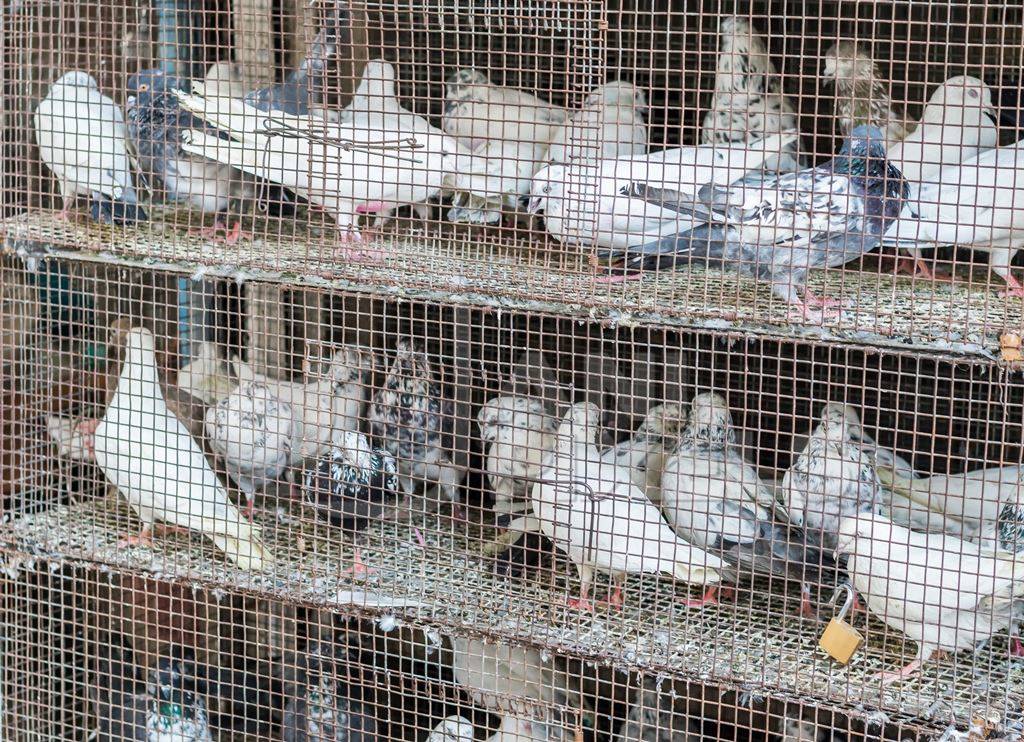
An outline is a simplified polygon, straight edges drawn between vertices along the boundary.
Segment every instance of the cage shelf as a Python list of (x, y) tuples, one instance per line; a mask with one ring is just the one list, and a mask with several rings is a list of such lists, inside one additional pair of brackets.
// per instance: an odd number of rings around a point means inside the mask
[[(116, 540), (138, 525), (128, 509), (113, 495), (19, 517), (0, 533), (8, 572), (35, 560), (142, 572), (168, 580), (252, 592), (277, 600), (321, 606), (343, 611), (369, 608), (442, 632), (483, 634), (616, 666), (741, 687), (756, 687), (784, 698), (828, 703), (861, 715), (909, 722), (940, 731), (952, 721), (962, 727), (980, 719), (993, 729), (1019, 726), (1024, 702), (1024, 661), (1009, 658), (1006, 640), (1000, 636), (964, 663), (952, 658), (929, 666), (922, 676), (883, 689), (871, 676), (912, 656), (915, 646), (874, 620), (858, 622), (867, 639), (866, 646), (845, 669), (833, 664), (816, 646), (823, 624), (795, 616), (785, 599), (764, 590), (740, 590), (736, 601), (693, 611), (675, 601), (671, 584), (648, 578), (628, 582), (625, 609), (587, 614), (566, 607), (566, 594), (575, 588), (570, 567), (559, 560), (553, 569), (519, 581), (499, 576), (465, 536), (457, 535), (443, 516), (426, 516), (414, 524), (379, 523), (355, 538), (342, 540), (285, 508), (259, 511), (266, 541), (278, 561), (267, 574), (253, 574), (233, 567), (198, 540), (160, 539), (154, 548), (118, 548)], [(358, 544), (365, 563), (376, 571), (364, 582), (343, 575)]]
[(582, 254), (571, 258), (544, 249), (448, 234), (382, 234), (371, 247), (386, 255), (381, 262), (340, 263), (334, 258), (336, 247), (323, 235), (281, 236), (228, 246), (215, 244), (164, 224), (162, 232), (117, 230), (95, 224), (62, 222), (45, 213), (25, 213), (2, 222), (4, 251), (25, 255), (52, 254), (73, 259), (131, 264), (235, 277), (260, 278), (298, 284), (330, 286), (392, 298), (408, 298), (505, 310), (538, 311), (585, 318), (611, 324), (703, 328), (784, 338), (832, 340), (855, 344), (998, 358), (1002, 334), (1024, 332), (1024, 302), (1019, 298), (1001, 298), (982, 267), (972, 279), (949, 284), (928, 284), (865, 268), (812, 273), (809, 284), (814, 291), (844, 300), (847, 306), (839, 316), (814, 323), (792, 323), (787, 306), (750, 280), (712, 269), (694, 268), (617, 284), (599, 283)]

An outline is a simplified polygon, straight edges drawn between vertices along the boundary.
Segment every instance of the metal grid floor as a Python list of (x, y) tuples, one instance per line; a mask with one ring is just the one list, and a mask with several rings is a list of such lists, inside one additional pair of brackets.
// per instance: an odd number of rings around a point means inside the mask
[(449, 234), (403, 232), (381, 235), (371, 246), (384, 256), (379, 262), (344, 263), (336, 256), (334, 238), (322, 232), (220, 246), (164, 223), (160, 231), (122, 230), (84, 222), (59, 222), (48, 213), (26, 213), (3, 222), (4, 250), (37, 255), (50, 251), (105, 262), (131, 262), (149, 266), (231, 276), (274, 279), (294, 283), (328, 285), (391, 297), (417, 298), (512, 310), (542, 311), (590, 318), (620, 325), (653, 324), (751, 332), (793, 338), (821, 338), (864, 344), (918, 348), (997, 357), (1003, 332), (1024, 332), (1024, 301), (997, 296), (1000, 280), (978, 265), (969, 282), (964, 274), (953, 284), (932, 284), (850, 266), (847, 270), (815, 271), (808, 282), (812, 290), (845, 300), (847, 306), (840, 315), (815, 322), (793, 323), (788, 308), (767, 289), (733, 273), (695, 267), (617, 284), (599, 283), (583, 255), (550, 250), (551, 245), (517, 244)]
[[(17, 518), (3, 533), (7, 573), (44, 560), (54, 565), (98, 562), (109, 568), (142, 571), (162, 578), (257, 592), (276, 599), (340, 608), (369, 608), (414, 623), (499, 636), (508, 642), (543, 643), (550, 650), (633, 668), (743, 686), (745, 682), (795, 698), (824, 700), (881, 720), (891, 714), (939, 729), (953, 722), (963, 726), (980, 719), (994, 728), (1019, 725), (1024, 694), (1024, 661), (1008, 658), (1007, 642), (1001, 636), (971, 656), (930, 664), (921, 677), (882, 688), (870, 676), (910, 660), (916, 648), (878, 622), (857, 620), (867, 644), (844, 669), (832, 663), (816, 646), (823, 624), (796, 616), (786, 600), (765, 590), (739, 589), (736, 600), (698, 610), (684, 608), (675, 598), (685, 588), (652, 578), (632, 579), (627, 583), (625, 608), (587, 614), (566, 607), (566, 596), (577, 589), (572, 568), (561, 560), (520, 580), (497, 576), (491, 560), (477, 554), (478, 543), (456, 534), (453, 522), (442, 516), (425, 516), (416, 524), (379, 523), (354, 538), (340, 539), (337, 532), (310, 522), (307, 514), (285, 508), (257, 511), (264, 528), (264, 540), (278, 561), (266, 575), (237, 569), (197, 538), (172, 537), (159, 540), (154, 548), (118, 548), (117, 539), (139, 527), (129, 509), (114, 495)], [(363, 582), (343, 575), (359, 545), (364, 562), (377, 571)]]

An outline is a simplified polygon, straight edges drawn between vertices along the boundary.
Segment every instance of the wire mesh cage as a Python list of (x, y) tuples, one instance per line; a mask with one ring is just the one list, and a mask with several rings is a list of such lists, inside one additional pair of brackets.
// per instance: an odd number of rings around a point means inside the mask
[(1021, 288), (1015, 276), (1022, 8), (968, 3), (759, 3), (507, 2), (426, 3), (170, 0), (10, 1), (2, 6), (0, 353), (2, 459), (0, 727), (10, 739), (561, 741), (1019, 739), (1023, 723), (1021, 506), (1024, 409)]

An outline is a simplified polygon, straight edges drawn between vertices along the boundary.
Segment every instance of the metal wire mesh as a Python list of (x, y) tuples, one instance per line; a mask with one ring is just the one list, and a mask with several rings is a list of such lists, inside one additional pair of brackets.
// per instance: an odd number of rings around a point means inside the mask
[[(9, 739), (218, 739), (601, 742), (707, 739), (1019, 739), (1022, 722), (1020, 462), (1024, 451), (1020, 287), (1010, 267), (1016, 252), (1022, 8), (968, 3), (760, 3), (508, 2), (427, 3), (169, 0), (10, 1), (1, 7), (0, 360), (2, 461), (0, 727)], [(836, 633), (850, 630), (861, 642), (847, 662)]]

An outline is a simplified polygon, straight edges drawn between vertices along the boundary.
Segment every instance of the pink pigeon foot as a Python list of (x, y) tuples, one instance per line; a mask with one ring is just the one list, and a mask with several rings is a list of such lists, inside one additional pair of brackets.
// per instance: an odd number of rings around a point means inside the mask
[(921, 659), (916, 659), (899, 670), (895, 671), (884, 671), (876, 674), (869, 679), (872, 681), (880, 681), (884, 687), (898, 681), (909, 677), (917, 673), (920, 669), (923, 663)]
[(718, 604), (718, 586), (709, 586), (701, 598), (697, 599), (688, 599), (684, 601), (684, 606), (692, 608), (701, 608), (708, 605), (714, 605)]
[(806, 585), (801, 585), (801, 598), (800, 607), (798, 615), (802, 616), (809, 619), (816, 620), (818, 616), (812, 605), (810, 597), (810, 588)]
[(1018, 636), (1014, 636), (1011, 641), (1010, 650), (1010, 655), (1016, 657), (1024, 656), (1024, 643)]
[(72, 204), (65, 203), (60, 211), (55, 215), (55, 219), (62, 222), (66, 222), (71, 220), (72, 212)]
[(254, 499), (247, 498), (247, 504), (239, 511), (249, 523), (254, 523)]
[(1004, 298), (1009, 297), (1024, 297), (1024, 286), (1010, 273), (1008, 271), (1005, 277), (1007, 288), (999, 292), (999, 296)]
[(609, 595), (607, 603), (612, 608), (620, 609), (624, 606), (623, 590), (621, 585), (615, 584)]
[(643, 277), (643, 273), (604, 274), (595, 276), (595, 282), (602, 284), (611, 284), (624, 283), (635, 280), (638, 280)]
[(139, 534), (135, 536), (128, 536), (118, 541), (117, 544), (118, 548), (124, 548), (136, 546), (153, 546), (153, 533), (152, 528), (149, 524), (145, 524)]
[(377, 570), (365, 564), (362, 559), (361, 554), (361, 550), (357, 547), (355, 550), (353, 565), (343, 570), (342, 574), (349, 575), (356, 580), (364, 580), (377, 572)]
[(908, 275), (912, 277), (916, 277), (931, 281), (937, 281), (948, 282), (953, 280), (953, 276), (949, 273), (942, 271), (933, 271), (926, 262), (921, 258), (914, 258), (906, 257), (900, 259), (897, 266), (897, 273)]
[(579, 598), (571, 598), (567, 599), (567, 603), (568, 607), (579, 611), (593, 613), (595, 610), (595, 605), (587, 598), (582, 596)]
[(414, 527), (413, 532), (414, 536), (418, 543), (421, 548), (426, 548), (426, 543), (425, 539), (419, 528)]
[(98, 427), (101, 421), (101, 419), (91, 418), (81, 420), (75, 427), (75, 431), (81, 435), (82, 439), (82, 444), (89, 456), (94, 458), (95, 454), (95, 431)]
[(171, 535), (190, 536), (191, 531), (187, 528), (165, 524), (156, 524), (151, 529), (154, 534), (162, 537)]

